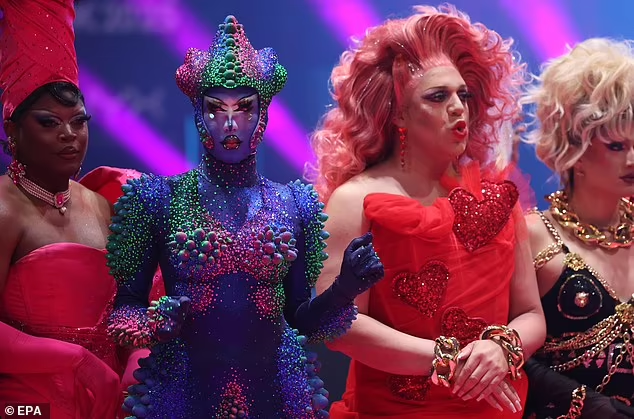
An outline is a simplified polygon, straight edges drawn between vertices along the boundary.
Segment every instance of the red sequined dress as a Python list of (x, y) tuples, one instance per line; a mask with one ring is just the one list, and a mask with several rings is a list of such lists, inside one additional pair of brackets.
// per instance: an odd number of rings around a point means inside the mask
[[(385, 266), (385, 278), (370, 291), (368, 315), (388, 326), (411, 335), (432, 340), (441, 335), (457, 337), (462, 346), (476, 339), (488, 324), (509, 324), (510, 283), (514, 271), (515, 219), (523, 216), (517, 204), (518, 192), (513, 183), (480, 176), (479, 168), (473, 164), (463, 170), (461, 186), (446, 178), (443, 183), (450, 192), (448, 198), (440, 198), (427, 207), (408, 197), (389, 194), (370, 194), (364, 200), (364, 210), (374, 236), (374, 245)], [(332, 419), (417, 418), (520, 418), (522, 414), (496, 410), (485, 401), (463, 401), (450, 393), (449, 389), (431, 384), (429, 377), (392, 375), (352, 360), (344, 400), (333, 404), (330, 411)], [(524, 404), (528, 382), (523, 373), (521, 378), (513, 383)]]
[[(55, 339), (80, 345), (90, 350), (115, 371), (122, 372), (115, 345), (106, 334), (107, 318), (111, 311), (116, 289), (115, 282), (106, 266), (105, 249), (98, 249), (75, 243), (55, 243), (38, 248), (23, 257), (10, 266), (5, 285), (0, 295), (0, 321), (28, 335)], [(72, 371), (53, 374), (38, 373), (38, 368), (51, 361), (45, 358), (22, 360), (17, 366), (15, 360), (5, 356), (0, 362), (0, 402), (51, 403), (51, 419), (79, 418), (79, 406), (91, 405), (92, 400), (77, 400), (82, 397), (90, 397), (83, 391), (78, 391)], [(112, 203), (121, 195), (121, 186), (130, 178), (139, 177), (139, 172), (103, 167), (90, 173), (81, 181), (85, 186), (103, 195)], [(8, 342), (0, 335), (0, 345), (20, 345), (20, 338)], [(117, 393), (113, 398), (113, 404), (120, 406), (122, 394)], [(102, 418), (98, 412), (92, 412), (92, 418)], [(9, 375), (1, 372), (12, 371)]]

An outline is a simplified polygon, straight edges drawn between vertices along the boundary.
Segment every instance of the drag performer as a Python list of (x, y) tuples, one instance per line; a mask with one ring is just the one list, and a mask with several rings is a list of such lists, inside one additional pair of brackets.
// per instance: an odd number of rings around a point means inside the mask
[(327, 203), (330, 257), (316, 286), (319, 292), (328, 289), (347, 240), (371, 230), (375, 247), (385, 267), (385, 279), (356, 299), (359, 315), (349, 332), (332, 343), (330, 347), (353, 358), (343, 401), (332, 405), (331, 418), (370, 419), (386, 417), (414, 418), (520, 418), (528, 384), (521, 365), (544, 342), (545, 326), (534, 275), (526, 228), (518, 200), (518, 189), (492, 164), (503, 141), (511, 141), (512, 134), (503, 138), (501, 127), (515, 121), (525, 67), (514, 58), (511, 43), (481, 24), (473, 24), (451, 5), (439, 10), (422, 5), (408, 18), (391, 20), (370, 30), (361, 43), (343, 54), (331, 77), (335, 106), (326, 115), (313, 140), (319, 166), (317, 189)]
[(559, 416), (603, 419), (633, 417), (634, 383), (632, 328), (634, 324), (633, 292), (634, 288), (632, 234), (634, 227), (634, 209), (629, 197), (634, 195), (634, 56), (631, 43), (600, 39), (589, 39), (576, 46), (568, 53), (549, 62), (536, 83), (526, 96), (524, 102), (535, 107), (535, 126), (528, 137), (529, 142), (536, 145), (537, 156), (561, 179), (561, 189), (547, 197), (550, 207), (544, 212), (534, 211), (528, 215), (531, 244), (548, 335), (545, 345), (527, 366), (530, 385), (529, 409), (538, 419)]
[(0, 225), (3, 231), (0, 246), (0, 402), (50, 403), (52, 419), (114, 419), (120, 407), (124, 389), (135, 382), (132, 373), (137, 367), (137, 357), (144, 353), (118, 349), (109, 337), (106, 330), (117, 286), (106, 266), (105, 250), (113, 204), (120, 195), (120, 187), (127, 179), (141, 174), (112, 168), (100, 168), (90, 173), (79, 184), (73, 180), (79, 172), (87, 149), (89, 119), (82, 94), (78, 87), (78, 70), (74, 45), (73, 23), (75, 15), (73, 0), (1, 0), (0, 5), (2, 12), (0, 46), (1, 53), (0, 80), (7, 147), (12, 159), (7, 176), (0, 177)]
[[(133, 386), (125, 405), (137, 418), (283, 418), (294, 419), (327, 417), (327, 393), (316, 373), (319, 367), (314, 354), (305, 352), (303, 344), (331, 339), (345, 332), (358, 313), (352, 300), (382, 277), (383, 269), (374, 252), (369, 233), (353, 240), (346, 251), (335, 282), (324, 295), (311, 300), (312, 288), (326, 259), (323, 206), (311, 186), (295, 182), (281, 186), (263, 177), (256, 168), (256, 150), (262, 139), (268, 119), (267, 106), (284, 85), (288, 74), (272, 49), (254, 50), (247, 38), (242, 25), (231, 15), (221, 24), (209, 51), (190, 49), (176, 75), (177, 84), (194, 105), (194, 117), (205, 152), (198, 168), (174, 177), (145, 176), (126, 185), (111, 230), (109, 264), (120, 285), (111, 324), (112, 335), (122, 344), (151, 347), (151, 354), (136, 375), (143, 385)], [(152, 274), (159, 263), (163, 273), (167, 297), (146, 305)]]

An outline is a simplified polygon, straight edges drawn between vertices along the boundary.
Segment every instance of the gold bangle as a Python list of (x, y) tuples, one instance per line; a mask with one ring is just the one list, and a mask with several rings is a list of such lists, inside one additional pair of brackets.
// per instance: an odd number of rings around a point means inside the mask
[(582, 410), (584, 406), (587, 392), (585, 384), (580, 387), (576, 388), (572, 391), (572, 397), (569, 410), (566, 415), (561, 415), (556, 419), (577, 419), (581, 416)]
[(510, 375), (513, 380), (515, 380), (521, 377), (520, 370), (524, 364), (524, 359), (522, 343), (518, 333), (513, 329), (503, 325), (493, 325), (487, 327), (481, 334), (480, 339), (486, 339), (491, 340), (500, 346), (506, 355)]
[(446, 387), (450, 387), (455, 371), (457, 364), (457, 359), (460, 349), (460, 345), (457, 339), (453, 337), (448, 337), (440, 336), (435, 341), (436, 344), (434, 350), (435, 357), (432, 363), (432, 372), (431, 379), (433, 384), (438, 385), (442, 385)]

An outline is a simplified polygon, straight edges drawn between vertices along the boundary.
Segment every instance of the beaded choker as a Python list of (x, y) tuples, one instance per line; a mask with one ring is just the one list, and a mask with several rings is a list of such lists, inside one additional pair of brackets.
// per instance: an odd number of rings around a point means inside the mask
[(44, 189), (35, 183), (24, 177), (20, 177), (18, 184), (29, 194), (35, 197), (59, 210), (60, 214), (64, 215), (67, 209), (66, 204), (70, 199), (70, 187), (64, 191), (54, 194)]

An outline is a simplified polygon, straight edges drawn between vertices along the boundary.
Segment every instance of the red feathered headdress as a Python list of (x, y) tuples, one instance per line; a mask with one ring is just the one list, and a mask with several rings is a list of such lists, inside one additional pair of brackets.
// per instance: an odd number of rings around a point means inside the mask
[(0, 21), (0, 87), (3, 91), (2, 98), (4, 119), (10, 118), (17, 106), (38, 88), (52, 82), (70, 82), (78, 87), (78, 67), (74, 42), (75, 38), (73, 24), (75, 17), (74, 0), (0, 0), (0, 7), (2, 14)]

